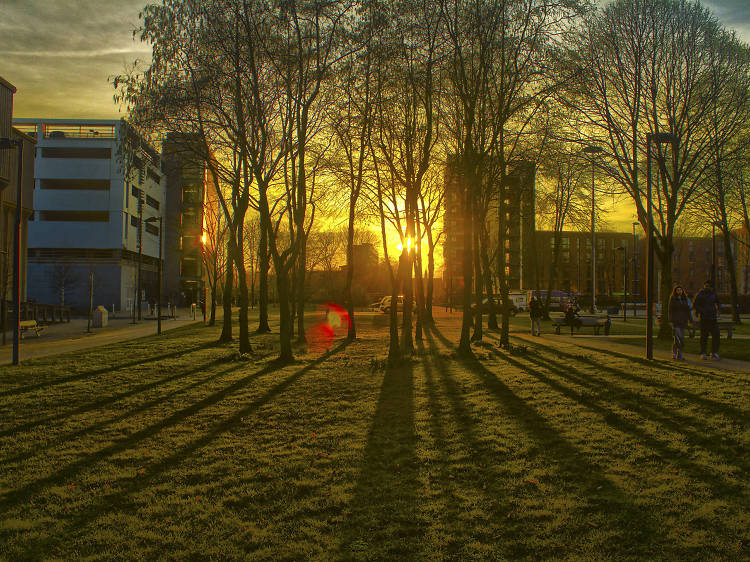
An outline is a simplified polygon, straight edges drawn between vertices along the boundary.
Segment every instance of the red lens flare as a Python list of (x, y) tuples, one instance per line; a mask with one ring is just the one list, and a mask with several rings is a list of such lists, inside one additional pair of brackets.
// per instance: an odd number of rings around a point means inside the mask
[(323, 315), (323, 319), (308, 330), (306, 336), (308, 347), (313, 350), (318, 351), (325, 351), (329, 350), (335, 339), (338, 331), (339, 334), (348, 332), (350, 325), (350, 318), (346, 309), (338, 304), (332, 303), (327, 303), (318, 310)]

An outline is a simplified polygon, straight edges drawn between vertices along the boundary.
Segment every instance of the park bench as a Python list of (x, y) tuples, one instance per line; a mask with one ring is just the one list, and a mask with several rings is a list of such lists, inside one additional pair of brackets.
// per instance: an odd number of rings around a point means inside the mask
[[(591, 327), (595, 335), (599, 335), (602, 328), (605, 328), (605, 335), (608, 335), (608, 326), (610, 321), (608, 316), (596, 315), (579, 315), (577, 319), (581, 322), (577, 329)], [(564, 315), (556, 315), (550, 317), (555, 328), (556, 335), (561, 333), (561, 328), (568, 325)]]
[(23, 338), (24, 334), (31, 331), (35, 332), (36, 336), (39, 337), (40, 333), (44, 330), (44, 326), (39, 325), (36, 320), (25, 320), (20, 322), (19, 326), (20, 328), (20, 337)]
[[(727, 339), (731, 340), (733, 336), (733, 330), (734, 322), (730, 319), (723, 319), (719, 318), (717, 322), (718, 327), (720, 332), (724, 329), (727, 333)], [(689, 326), (689, 336), (694, 339), (697, 329), (699, 326), (699, 322), (695, 322)]]

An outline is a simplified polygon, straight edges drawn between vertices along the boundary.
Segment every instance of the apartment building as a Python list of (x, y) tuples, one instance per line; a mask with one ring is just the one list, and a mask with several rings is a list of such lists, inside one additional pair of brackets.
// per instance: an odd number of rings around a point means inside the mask
[[(535, 222), (535, 166), (533, 162), (519, 161), (509, 164), (509, 172), (504, 185), (492, 185), (489, 190), (493, 195), (486, 220), (486, 227), (489, 238), (489, 247), (494, 250), (498, 246), (499, 206), (500, 197), (505, 197), (506, 213), (505, 259), (507, 284), (512, 291), (535, 287), (537, 276), (537, 262), (534, 250)], [(463, 243), (464, 233), (463, 184), (461, 176), (455, 172), (455, 160), (449, 157), (446, 169), (445, 179), (444, 220), (445, 240), (443, 246), (444, 269), (443, 283), (446, 294), (456, 296), (463, 285)], [(497, 285), (497, 272), (493, 266), (493, 282)]]
[(131, 310), (135, 306), (139, 264), (141, 269), (141, 301), (152, 300), (157, 293), (159, 242), (159, 222), (146, 220), (164, 214), (165, 186), (159, 154), (120, 120), (16, 119), (16, 127), (37, 140), (34, 170), (34, 216), (29, 225), (29, 298), (46, 303), (64, 304), (80, 310), (89, 309), (89, 274), (93, 273), (93, 305), (102, 305), (118, 312)]
[(206, 213), (210, 213), (211, 231), (219, 229), (223, 218), (206, 160), (212, 156), (203, 152), (197, 135), (170, 132), (164, 141), (162, 150), (163, 168), (165, 174), (167, 211), (165, 221), (164, 293), (174, 302), (184, 305), (202, 302), (206, 285), (203, 259)]

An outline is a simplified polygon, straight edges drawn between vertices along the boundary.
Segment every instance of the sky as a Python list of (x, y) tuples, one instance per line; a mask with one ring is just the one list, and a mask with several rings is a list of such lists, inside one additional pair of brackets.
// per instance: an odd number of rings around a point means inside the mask
[[(0, 75), (17, 87), (18, 91), (14, 99), (14, 116), (41, 118), (99, 118), (108, 119), (120, 117), (120, 109), (113, 101), (114, 90), (111, 85), (111, 77), (124, 71), (125, 67), (136, 59), (149, 60), (150, 52), (148, 46), (133, 39), (133, 31), (139, 24), (138, 14), (148, 0), (0, 0), (0, 36), (4, 39), (0, 47)], [(750, 0), (712, 0), (704, 2), (727, 27), (734, 29), (742, 40), (750, 43)], [(617, 204), (618, 211), (608, 216), (610, 227), (629, 230), (633, 212)], [(597, 0), (599, 5), (607, 4), (607, 0)]]

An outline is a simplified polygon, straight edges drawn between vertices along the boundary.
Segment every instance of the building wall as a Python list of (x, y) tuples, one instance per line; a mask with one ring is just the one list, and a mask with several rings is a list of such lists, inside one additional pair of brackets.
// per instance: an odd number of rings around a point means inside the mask
[[(207, 195), (216, 191), (211, 183), (207, 166), (202, 158), (198, 138), (191, 135), (169, 133), (164, 143), (163, 154), (168, 210), (167, 214), (165, 272), (165, 294), (174, 300), (185, 304), (196, 302), (204, 285), (203, 248), (202, 238), (204, 233), (204, 212), (212, 212), (215, 218), (218, 209), (218, 203), (215, 196), (210, 209), (206, 209)], [(219, 220), (224, 220), (221, 214)]]
[[(618, 247), (627, 248), (629, 287), (629, 293), (640, 293), (640, 284), (634, 281), (632, 265), (638, 261), (638, 255), (633, 252), (633, 237), (631, 233), (601, 232), (596, 234), (597, 295), (610, 295), (624, 292), (625, 274), (625, 255)], [(591, 232), (563, 231), (560, 240), (560, 250), (555, 278), (551, 288), (560, 291), (576, 293), (590, 293), (592, 289), (591, 246)], [(554, 238), (554, 231), (536, 231), (536, 246), (540, 279), (539, 289), (546, 290), (550, 285), (550, 279), (553, 274)]]
[[(158, 223), (145, 223), (148, 217), (157, 217), (165, 211), (164, 182), (158, 154), (117, 120), (48, 120), (20, 119), (15, 122), (37, 138), (34, 199), (34, 219), (29, 228), (30, 262), (34, 268), (28, 295), (41, 302), (58, 303), (60, 298), (52, 280), (59, 268), (70, 268), (78, 278), (93, 269), (95, 278), (95, 305), (116, 306), (123, 310), (134, 297), (134, 291), (123, 283), (123, 270), (130, 270), (137, 259), (139, 224), (143, 224), (142, 237), (142, 259), (148, 263), (144, 270), (157, 269), (153, 265), (159, 254)], [(88, 308), (88, 281), (83, 291), (76, 289), (65, 298), (66, 304), (82, 310)]]
[[(486, 221), (490, 248), (497, 248), (498, 242), (499, 208), (498, 202), (501, 194), (505, 196), (507, 213), (506, 254), (506, 274), (510, 290), (532, 287), (536, 284), (538, 266), (535, 251), (535, 165), (531, 162), (513, 162), (510, 167), (507, 186), (494, 185), (487, 188), (495, 194), (490, 204)], [(446, 293), (456, 295), (463, 285), (463, 240), (464, 236), (463, 185), (460, 177), (454, 172), (455, 168), (453, 161), (449, 158), (445, 176), (444, 221), (445, 239), (443, 245), (444, 271), (443, 278), (443, 286)], [(499, 280), (493, 267), (493, 281), (496, 293)]]
[[(11, 138), (13, 96), (16, 91), (15, 87), (0, 76), (0, 138)], [(15, 170), (11, 162), (12, 155), (10, 150), (0, 150), (0, 190), (4, 189), (8, 184)]]

